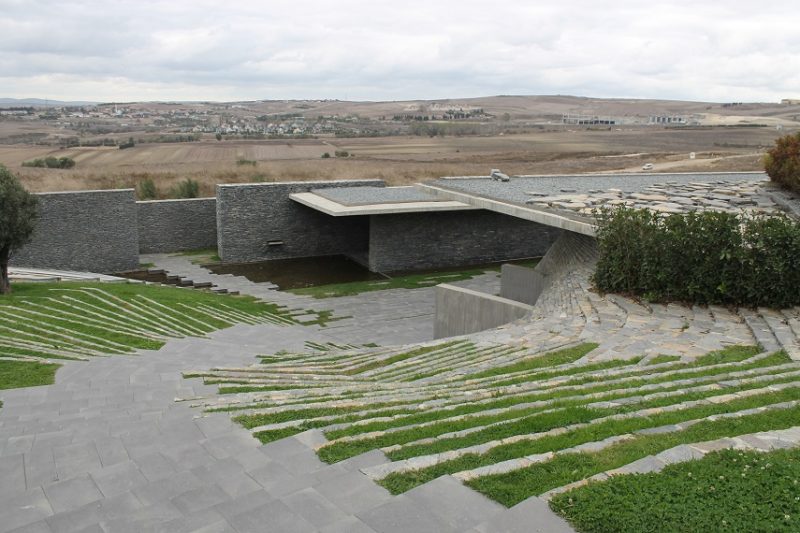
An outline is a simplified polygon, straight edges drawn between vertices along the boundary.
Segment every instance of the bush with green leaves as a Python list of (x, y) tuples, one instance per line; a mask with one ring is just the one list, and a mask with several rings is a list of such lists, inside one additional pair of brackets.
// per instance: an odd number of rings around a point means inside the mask
[(785, 188), (796, 192), (800, 192), (800, 132), (793, 135), (789, 135), (776, 139), (774, 147), (767, 151), (764, 160), (765, 169), (771, 180)]
[(197, 198), (199, 195), (199, 182), (190, 178), (188, 178), (176, 184), (171, 190), (171, 196), (174, 198), (179, 198), (183, 199), (190, 198)]
[(153, 179), (148, 177), (139, 182), (137, 186), (137, 195), (140, 200), (155, 200), (158, 196), (158, 192), (157, 187)]
[(22, 167), (48, 168), (67, 169), (73, 168), (76, 163), (72, 158), (66, 157), (57, 158), (52, 156), (50, 156), (43, 158), (39, 158), (29, 161), (23, 162)]
[(599, 256), (593, 280), (600, 291), (630, 294), (654, 301), (681, 301), (690, 303), (752, 306), (789, 307), (800, 304), (800, 248), (800, 223), (785, 216), (747, 216), (730, 213), (706, 211), (664, 216), (647, 210), (617, 208), (600, 211), (597, 215), (597, 236)]

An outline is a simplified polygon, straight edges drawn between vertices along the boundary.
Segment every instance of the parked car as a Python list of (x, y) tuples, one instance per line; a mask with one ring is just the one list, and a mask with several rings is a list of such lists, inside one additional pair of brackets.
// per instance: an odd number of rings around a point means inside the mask
[(649, 170), (653, 170), (654, 167), (652, 163), (647, 163), (642, 166), (642, 170), (646, 171)]

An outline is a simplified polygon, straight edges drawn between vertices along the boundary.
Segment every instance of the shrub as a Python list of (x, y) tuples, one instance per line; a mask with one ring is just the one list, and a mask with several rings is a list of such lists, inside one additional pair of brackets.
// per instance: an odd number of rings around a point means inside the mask
[(38, 158), (31, 161), (22, 162), (22, 167), (51, 168), (66, 169), (73, 168), (76, 164), (74, 160), (68, 157), (57, 158), (52, 156), (50, 156), (43, 158)]
[(137, 189), (137, 195), (140, 200), (152, 200), (157, 198), (158, 194), (157, 188), (152, 178), (146, 178), (139, 182)]
[(776, 139), (776, 145), (766, 153), (764, 160), (765, 169), (771, 180), (785, 188), (796, 192), (800, 192), (800, 132), (794, 135), (789, 135)]
[(786, 307), (800, 304), (800, 270), (794, 267), (800, 260), (800, 223), (785, 216), (759, 216), (747, 217), (731, 213), (709, 212), (670, 215), (665, 217), (646, 210), (618, 208), (599, 212), (597, 235), (599, 257), (593, 281), (601, 291), (625, 293), (656, 301), (676, 300), (700, 304), (711, 304)]
[(119, 149), (125, 149), (132, 148), (135, 146), (135, 142), (133, 138), (132, 137), (126, 142), (118, 145)]
[(326, 152), (322, 154), (321, 158), (326, 159), (331, 157), (330, 153), (328, 152)]
[(171, 196), (174, 198), (197, 198), (199, 195), (199, 182), (190, 178), (188, 178), (176, 184), (171, 190)]
[(240, 157), (241, 158), (238, 158), (236, 162), (237, 166), (245, 166), (247, 165), (255, 167), (257, 165), (257, 161), (253, 160), (251, 160)]
[(335, 151), (335, 156), (337, 157), (346, 158), (350, 156), (349, 152), (345, 150), (339, 150)]

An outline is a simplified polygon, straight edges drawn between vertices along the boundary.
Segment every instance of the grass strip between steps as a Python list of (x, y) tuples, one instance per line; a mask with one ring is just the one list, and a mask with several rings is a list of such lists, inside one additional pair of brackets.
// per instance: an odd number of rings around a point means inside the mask
[(747, 409), (800, 399), (800, 387), (778, 392), (773, 392), (720, 404), (703, 405), (679, 411), (667, 412), (652, 416), (600, 422), (587, 427), (575, 429), (561, 435), (547, 436), (534, 440), (521, 441), (496, 447), (484, 454), (466, 454), (454, 460), (442, 462), (427, 468), (391, 474), (382, 479), (379, 483), (396, 495), (444, 475), (491, 465), (508, 460), (552, 451), (556, 451), (644, 429), (669, 425), (719, 414), (736, 412)]
[[(373, 449), (411, 442), (469, 428), (515, 418), (520, 420), (484, 429), (465, 436), (438, 440), (433, 443), (410, 446), (388, 453), (393, 460), (397, 460), (455, 449), (521, 433), (531, 433), (525, 429), (527, 419), (546, 409), (569, 408), (586, 404), (584, 397), (552, 403), (548, 405), (508, 411), (490, 415), (473, 417), (458, 421), (444, 421), (440, 424), (435, 424), (393, 432), (380, 436), (332, 443), (319, 450), (321, 460), (333, 463)], [(518, 403), (541, 400), (549, 400), (577, 395), (575, 391), (557, 390), (548, 393), (523, 396), (464, 408), (474, 408), (476, 413), (493, 408), (508, 407)], [(591, 401), (614, 400), (641, 394), (639, 387), (649, 382), (645, 380), (638, 380), (632, 383), (620, 383), (581, 391), (584, 395), (607, 390), (618, 390), (624, 386), (624, 391), (596, 398)], [(662, 398), (634, 405), (642, 408), (649, 406), (668, 405), (682, 400), (699, 399), (722, 393), (721, 391), (708, 391), (701, 393), (696, 392), (670, 398)], [(766, 367), (787, 362), (789, 357), (783, 352), (779, 352), (752, 364), (758, 367)], [(761, 387), (757, 382), (746, 386), (726, 388), (725, 392)], [(653, 392), (666, 392), (682, 389), (687, 385), (680, 385), (673, 387), (666, 387)], [(668, 379), (653, 380), (656, 384), (685, 378), (681, 376)], [(709, 369), (703, 372), (712, 376), (724, 370), (720, 369)], [(617, 408), (616, 413), (633, 407), (626, 406)], [(452, 411), (446, 411), (447, 416), (455, 416)], [(407, 422), (406, 417), (400, 421)]]
[(505, 474), (486, 476), (469, 481), (467, 485), (504, 505), (510, 507), (528, 498), (611, 469), (619, 468), (649, 455), (653, 455), (678, 445), (711, 440), (770, 430), (784, 429), (795, 426), (800, 416), (800, 406), (788, 409), (764, 412), (739, 418), (700, 422), (684, 430), (671, 433), (638, 436), (631, 440), (619, 443), (594, 453), (563, 454), (550, 461)]
[(577, 346), (563, 349), (524, 359), (512, 364), (504, 366), (492, 368), (478, 373), (465, 376), (465, 379), (477, 379), (511, 373), (534, 370), (542, 368), (575, 362), (599, 346), (597, 343), (584, 343)]
[(659, 473), (616, 476), (604, 482), (596, 482), (554, 497), (549, 505), (582, 533), (604, 533), (615, 531), (673, 533), (727, 531), (750, 532), (795, 532), (800, 530), (800, 499), (797, 495), (800, 476), (800, 449), (767, 452), (728, 450), (710, 453), (700, 460), (669, 465)]

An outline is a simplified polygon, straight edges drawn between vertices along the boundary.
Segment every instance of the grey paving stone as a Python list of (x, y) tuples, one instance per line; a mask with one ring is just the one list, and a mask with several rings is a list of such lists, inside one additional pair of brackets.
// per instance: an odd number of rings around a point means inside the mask
[(348, 516), (348, 515), (312, 488), (307, 488), (284, 497), (280, 499), (288, 507), (317, 527), (322, 527), (344, 519)]
[(160, 479), (137, 488), (132, 492), (146, 505), (154, 505), (171, 499), (186, 492), (203, 486), (205, 484), (195, 475), (188, 471), (182, 471), (169, 477)]
[(356, 516), (375, 531), (381, 533), (401, 533), (412, 531), (419, 533), (429, 533), (455, 532), (463, 530), (451, 525), (445, 520), (433, 513), (427, 508), (421, 507), (418, 502), (402, 495), (394, 498), (382, 505), (357, 513)]
[(353, 516), (349, 516), (344, 519), (325, 526), (320, 529), (320, 533), (375, 533), (375, 531), (360, 520)]
[(327, 479), (315, 485), (315, 489), (326, 498), (346, 513), (354, 515), (362, 511), (376, 507), (391, 499), (390, 493), (370, 480), (360, 472), (347, 472), (347, 473)]
[(91, 471), (91, 475), (100, 490), (106, 498), (121, 494), (144, 485), (149, 482), (140, 471), (137, 465), (131, 461), (118, 463), (108, 467)]
[(45, 493), (55, 513), (72, 510), (92, 502), (102, 499), (103, 495), (98, 488), (92, 479), (88, 474), (84, 475), (49, 485), (44, 487)]
[(263, 490), (258, 490), (220, 504), (213, 507), (228, 519), (276, 500), (277, 499)]
[(177, 496), (170, 501), (184, 514), (190, 514), (216, 505), (230, 500), (230, 496), (217, 485), (213, 484), (211, 485), (204, 485), (194, 489), (185, 492)]
[(48, 526), (47, 522), (43, 521), (32, 523), (12, 530), (10, 533), (52, 533), (52, 531)]
[(232, 458), (227, 458), (208, 465), (194, 468), (190, 471), (203, 481), (207, 483), (212, 483), (217, 485), (228, 494), (232, 499), (261, 489), (262, 487), (252, 478), (246, 473), (241, 465)]
[(107, 499), (99, 500), (73, 510), (57, 514), (45, 519), (53, 533), (71, 533), (83, 530), (107, 520), (131, 516), (135, 515), (138, 510), (142, 508), (141, 502), (131, 493), (127, 492)]
[(230, 524), (240, 533), (261, 533), (265, 531), (272, 533), (310, 533), (315, 532), (317, 528), (290, 509), (283, 503), (279, 501), (272, 501), (234, 516), (229, 519)]
[(477, 525), (489, 519), (496, 514), (506, 510), (503, 506), (470, 489), (451, 476), (442, 476), (433, 481), (417, 487), (407, 492), (405, 496), (416, 503), (419, 507), (427, 509), (433, 514), (458, 531), (464, 530)]
[(485, 522), (477, 526), (474, 530), (484, 533), (575, 533), (573, 528), (563, 519), (554, 513), (546, 502), (536, 497), (532, 497), (512, 507), (506, 512), (497, 514)]
[(0, 532), (10, 531), (17, 528), (31, 524), (52, 515), (53, 509), (41, 488), (35, 488), (33, 490), (0, 500)]
[(25, 472), (24, 465), (24, 458), (23, 454), (17, 454), (0, 457), (0, 480), (3, 480), (0, 484), (0, 497), (11, 494), (24, 492), (26, 488)]

